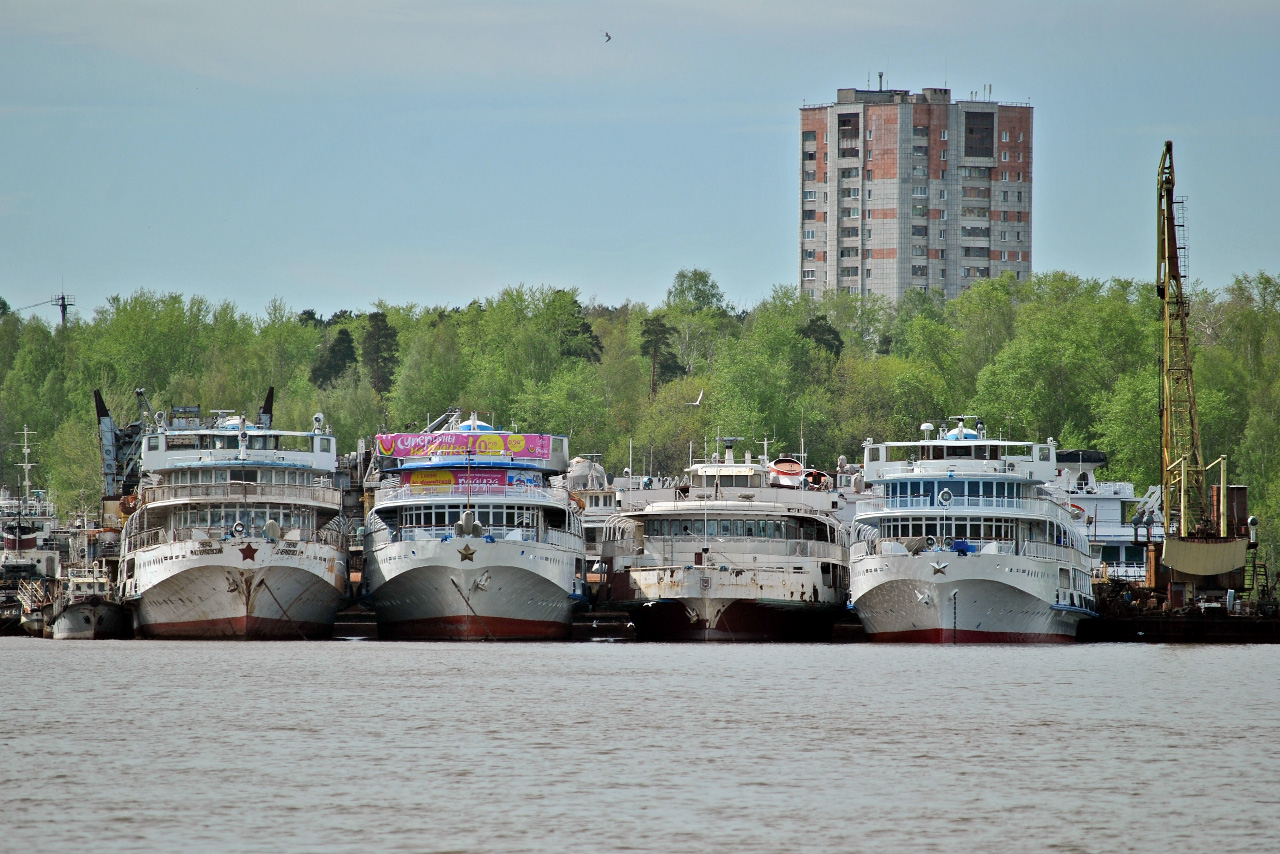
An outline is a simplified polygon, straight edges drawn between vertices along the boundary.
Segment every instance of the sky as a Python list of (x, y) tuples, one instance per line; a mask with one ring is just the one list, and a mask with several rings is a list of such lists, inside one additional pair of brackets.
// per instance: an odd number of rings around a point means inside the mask
[[(294, 309), (367, 311), (375, 301), (457, 306), (519, 284), (573, 288), (603, 303), (658, 302), (681, 267), (709, 269), (732, 301), (748, 306), (798, 275), (799, 107), (834, 100), (837, 87), (866, 87), (883, 70), (886, 89), (950, 86), (956, 99), (991, 85), (994, 100), (1034, 105), (1034, 269), (1062, 269), (1101, 279), (1154, 277), (1155, 178), (1163, 139), (1174, 139), (1178, 194), (1188, 196), (1190, 276), (1216, 288), (1245, 272), (1280, 272), (1280, 241), (1266, 201), (1280, 192), (1280, 160), (1269, 151), (1280, 132), (1280, 2), (936, 2), (677, 0), (670, 2), (425, 2), (290, 0), (241, 2), (0, 0), (0, 295), (17, 308), (66, 290), (86, 316), (109, 297), (143, 288), (231, 300), (257, 315), (277, 296)], [(53, 320), (58, 312), (48, 304), (27, 313)]]

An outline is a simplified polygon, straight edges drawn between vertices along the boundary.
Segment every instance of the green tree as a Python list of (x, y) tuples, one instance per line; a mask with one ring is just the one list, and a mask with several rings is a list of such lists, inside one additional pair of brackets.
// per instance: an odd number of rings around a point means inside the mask
[(649, 396), (651, 401), (656, 397), (659, 382), (668, 380), (678, 374), (680, 365), (670, 345), (670, 340), (675, 331), (664, 319), (661, 312), (654, 314), (642, 321), (640, 353), (650, 359), (650, 392)]
[(357, 361), (354, 344), (351, 334), (346, 328), (339, 328), (332, 340), (326, 347), (321, 358), (311, 372), (311, 382), (319, 388), (328, 388), (346, 373), (347, 369)]
[(387, 315), (379, 310), (367, 315), (368, 328), (361, 342), (362, 360), (373, 388), (381, 395), (390, 392), (394, 372), (398, 362), (398, 340), (396, 332), (387, 322)]

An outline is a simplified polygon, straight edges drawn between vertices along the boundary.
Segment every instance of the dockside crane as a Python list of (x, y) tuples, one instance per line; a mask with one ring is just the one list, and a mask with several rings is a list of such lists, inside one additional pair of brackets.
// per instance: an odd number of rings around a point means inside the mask
[[(1162, 433), (1162, 496), (1165, 521), (1165, 538), (1161, 562), (1177, 574), (1201, 577), (1223, 575), (1244, 566), (1247, 548), (1252, 537), (1242, 537), (1229, 524), (1226, 456), (1221, 456), (1206, 467), (1203, 458), (1198, 425), (1193, 368), (1187, 322), (1189, 311), (1182, 283), (1186, 241), (1182, 241), (1178, 209), (1182, 200), (1174, 197), (1173, 143), (1167, 140), (1159, 164), (1157, 202), (1157, 293), (1163, 305), (1163, 351), (1161, 359), (1160, 413)], [(1207, 490), (1208, 471), (1217, 466), (1221, 482), (1217, 502), (1210, 502)]]

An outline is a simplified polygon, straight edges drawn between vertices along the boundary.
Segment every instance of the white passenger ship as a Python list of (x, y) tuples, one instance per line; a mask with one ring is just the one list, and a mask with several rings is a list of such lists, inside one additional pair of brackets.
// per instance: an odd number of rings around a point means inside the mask
[(848, 584), (848, 529), (837, 517), (856, 497), (851, 476), (846, 474), (845, 495), (836, 489), (806, 489), (782, 484), (772, 467), (751, 459), (750, 453), (737, 462), (730, 444), (724, 458), (690, 465), (685, 484), (664, 483), (619, 491), (621, 513), (610, 520), (601, 554), (610, 576), (609, 604), (629, 610), (638, 639), (668, 641), (710, 640), (739, 641), (828, 640), (835, 621), (845, 614)]
[(1071, 642), (1081, 619), (1094, 616), (1089, 545), (1067, 506), (1053, 499), (1043, 486), (1058, 476), (1054, 442), (1040, 444), (990, 439), (978, 419), (973, 430), (965, 426), (965, 415), (949, 431), (924, 424), (921, 442), (865, 443), (864, 473), (882, 497), (861, 509), (856, 518), (867, 534), (851, 548), (850, 598), (870, 638), (877, 641), (934, 642)]
[(137, 630), (145, 637), (198, 638), (307, 639), (330, 637), (347, 582), (347, 556), (341, 511), (341, 491), (333, 486), (337, 462), (336, 442), (317, 413), (311, 432), (281, 431), (271, 427), (272, 391), (256, 422), (224, 412), (202, 421), (197, 407), (175, 408), (172, 419), (157, 411), (154, 428), (142, 437), (141, 466), (144, 475), (136, 507), (124, 524), (119, 583), (122, 598), (133, 610)]
[(585, 601), (585, 557), (580, 508), (558, 480), (569, 467), (566, 437), (502, 431), (478, 420), (475, 414), (461, 422), (457, 415), (439, 431), (376, 436), (380, 475), (364, 538), (364, 572), (381, 639), (533, 640), (568, 638), (574, 604)]

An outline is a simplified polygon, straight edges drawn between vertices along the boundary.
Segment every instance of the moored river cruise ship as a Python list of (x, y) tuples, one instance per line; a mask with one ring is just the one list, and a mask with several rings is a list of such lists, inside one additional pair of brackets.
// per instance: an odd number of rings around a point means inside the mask
[[(629, 611), (639, 640), (680, 641), (829, 641), (833, 624), (845, 613), (848, 579), (848, 528), (838, 517), (856, 498), (852, 475), (845, 474), (844, 493), (820, 472), (808, 482), (818, 488), (802, 488), (800, 464), (787, 458), (772, 466), (746, 456), (737, 462), (730, 446), (723, 459), (692, 463), (682, 484), (664, 483), (619, 490), (621, 512), (609, 521), (601, 554), (610, 576), (609, 604)], [(776, 470), (795, 468), (795, 485), (780, 480)]]
[(882, 497), (860, 507), (856, 519), (864, 536), (851, 547), (850, 599), (871, 640), (933, 643), (1072, 642), (1080, 619), (1093, 616), (1090, 546), (1065, 500), (1055, 500), (1044, 486), (1058, 475), (1054, 443), (1015, 442), (988, 438), (980, 420), (968, 428), (965, 417), (955, 417), (952, 430), (922, 424), (922, 441), (864, 444), (864, 477)]
[(478, 420), (474, 414), (464, 422), (456, 412), (440, 429), (416, 434), (392, 434), (376, 436), (378, 460), (372, 510), (367, 515), (364, 542), (365, 577), (382, 640), (543, 640), (568, 638), (574, 605), (585, 602), (585, 554), (580, 509), (560, 480), (569, 467), (567, 437), (504, 431)]
[(310, 639), (331, 637), (337, 610), (346, 597), (347, 553), (341, 511), (341, 492), (333, 485), (337, 465), (336, 442), (317, 413), (311, 432), (284, 431), (271, 428), (272, 392), (255, 422), (224, 412), (202, 420), (197, 407), (175, 408), (172, 419), (157, 411), (154, 427), (142, 437), (141, 466), (144, 475), (133, 511), (124, 525), (118, 584), (122, 599), (133, 609), (136, 628), (145, 637), (182, 638)]

